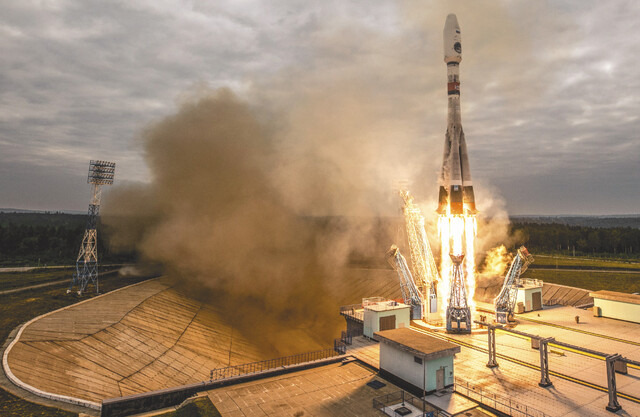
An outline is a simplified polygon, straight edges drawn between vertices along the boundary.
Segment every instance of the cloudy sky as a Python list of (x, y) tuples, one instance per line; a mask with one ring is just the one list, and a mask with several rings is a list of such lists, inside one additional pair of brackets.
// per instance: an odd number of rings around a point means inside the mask
[[(139, 136), (149, 124), (175, 112), (184, 98), (201, 90), (227, 87), (254, 105), (277, 109), (295, 118), (299, 102), (313, 103), (312, 109), (326, 123), (325, 113), (360, 118), (391, 146), (381, 151), (400, 155), (390, 162), (363, 144), (363, 154), (372, 159), (371, 176), (386, 191), (394, 181), (408, 179), (435, 193), (446, 123), (446, 68), (442, 58), (442, 30), (447, 13), (456, 13), (462, 29), (463, 59), (461, 66), (463, 123), (478, 200), (499, 200), (511, 214), (628, 214), (640, 212), (640, 33), (640, 3), (632, 1), (413, 1), (189, 1), (167, 0), (113, 1), (0, 1), (0, 207), (48, 210), (85, 210), (89, 197), (86, 179), (88, 159), (116, 160), (119, 183), (151, 181)], [(309, 129), (331, 131), (330, 122), (318, 127), (309, 122)], [(357, 128), (343, 138), (349, 141), (359, 134)], [(305, 136), (299, 120), (293, 133)]]

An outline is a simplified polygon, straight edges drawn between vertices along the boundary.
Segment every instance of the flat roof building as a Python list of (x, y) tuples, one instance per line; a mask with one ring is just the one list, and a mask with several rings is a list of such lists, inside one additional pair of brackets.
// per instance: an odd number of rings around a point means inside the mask
[(633, 322), (640, 323), (640, 295), (603, 290), (588, 293), (594, 300), (593, 314), (597, 317), (606, 317)]
[(460, 346), (407, 328), (400, 328), (392, 330), (381, 331), (374, 334), (374, 338), (380, 342), (380, 375), (397, 385), (416, 395), (422, 396), (424, 392), (428, 393), (451, 386), (454, 382), (454, 376), (453, 359), (455, 354), (460, 352)]
[(517, 306), (522, 305), (522, 311), (515, 311), (518, 313), (528, 312), (542, 309), (542, 295), (543, 283), (541, 280), (533, 279), (520, 279), (520, 285), (517, 292)]
[(410, 317), (410, 306), (399, 302), (377, 297), (363, 299), (363, 334), (369, 338), (373, 338), (375, 332), (399, 328), (409, 327), (411, 322)]

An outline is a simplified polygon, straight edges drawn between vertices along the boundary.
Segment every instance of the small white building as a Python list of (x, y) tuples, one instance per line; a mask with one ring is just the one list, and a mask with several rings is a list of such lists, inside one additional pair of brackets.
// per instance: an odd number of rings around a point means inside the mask
[(603, 290), (588, 293), (594, 300), (593, 314), (597, 317), (605, 317), (640, 323), (640, 295), (639, 295)]
[(375, 333), (374, 338), (380, 342), (380, 373), (382, 377), (416, 395), (422, 396), (423, 391), (428, 393), (454, 385), (454, 355), (460, 352), (460, 346), (407, 328), (400, 328)]
[(542, 295), (543, 281), (532, 279), (520, 279), (520, 285), (517, 292), (517, 300), (516, 305), (518, 306), (522, 305), (524, 307), (516, 310), (517, 313), (529, 312), (542, 309)]
[(363, 334), (368, 337), (373, 338), (374, 333), (380, 331), (408, 327), (410, 326), (410, 306), (393, 300), (389, 300), (379, 297), (369, 298), (363, 300)]

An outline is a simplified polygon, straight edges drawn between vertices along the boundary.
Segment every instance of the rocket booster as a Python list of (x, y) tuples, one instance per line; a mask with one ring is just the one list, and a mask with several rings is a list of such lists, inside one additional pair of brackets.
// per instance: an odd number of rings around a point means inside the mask
[(437, 213), (442, 214), (464, 215), (476, 213), (475, 200), (470, 171), (466, 144), (461, 122), (459, 65), (461, 61), (461, 33), (455, 14), (448, 14), (444, 29), (444, 60), (447, 66), (448, 120), (445, 142), (442, 168), (439, 180), (439, 203)]

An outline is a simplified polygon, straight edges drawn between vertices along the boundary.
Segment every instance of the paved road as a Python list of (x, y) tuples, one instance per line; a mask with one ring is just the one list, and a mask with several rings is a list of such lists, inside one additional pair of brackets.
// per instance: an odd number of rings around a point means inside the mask
[(65, 278), (67, 279), (58, 280), (24, 287), (16, 288), (8, 290), (0, 291), (0, 295), (4, 295), (14, 293), (20, 292), (32, 289), (51, 286), (63, 283), (69, 283), (70, 279), (71, 278)]
[[(60, 269), (75, 268), (75, 265), (58, 265), (54, 266), (42, 266), (20, 267), (6, 267), (0, 268), (0, 273), (5, 272), (26, 272), (39, 269)], [(131, 266), (135, 264), (106, 264), (104, 265), (99, 265), (102, 267), (112, 267)]]
[(562, 271), (577, 272), (588, 272), (611, 273), (621, 273), (636, 274), (640, 274), (640, 270), (622, 270), (600, 269), (584, 269), (562, 268), (557, 268), (551, 267), (547, 268), (535, 267), (529, 266), (529, 269), (533, 270), (546, 271), (557, 271), (564, 272)]
[[(20, 292), (32, 289), (40, 288), (45, 287), (52, 286), (64, 283), (69, 283), (71, 278), (71, 277), (64, 279), (53, 281), (22, 287), (1, 291), (0, 290), (0, 295), (4, 295), (14, 293)], [(107, 275), (118, 270), (107, 270), (109, 271), (102, 272), (101, 275)]]
[(72, 268), (75, 266), (73, 265), (70, 265), (66, 266), (50, 266), (28, 267), (10, 267), (0, 268), (0, 272), (26, 272), (38, 269), (59, 269)]

